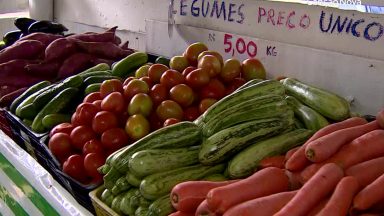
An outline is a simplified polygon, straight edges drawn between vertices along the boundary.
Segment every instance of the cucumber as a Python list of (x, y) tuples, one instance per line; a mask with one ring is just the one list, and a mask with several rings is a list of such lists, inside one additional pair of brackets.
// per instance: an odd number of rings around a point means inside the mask
[(104, 185), (107, 189), (112, 190), (116, 182), (119, 178), (123, 176), (124, 175), (119, 172), (113, 167), (112, 166), (107, 174), (103, 176), (104, 184)]
[(34, 119), (38, 112), (38, 111), (34, 105), (32, 104), (34, 103), (31, 103), (26, 105), (22, 107), (21, 107), (18, 113), (19, 115), (17, 116), (23, 119)]
[(194, 145), (202, 141), (202, 133), (200, 129), (194, 123), (185, 121), (168, 126), (157, 130), (149, 134), (141, 139), (130, 145), (124, 148), (124, 150), (116, 154), (111, 161), (111, 165), (122, 173), (126, 173), (128, 170), (128, 164), (130, 159), (133, 154), (141, 150), (149, 149), (172, 148), (178, 148), (190, 146)]
[(267, 119), (255, 120), (239, 124), (223, 130), (206, 139), (202, 144), (199, 154), (199, 159), (202, 164), (210, 165), (219, 163), (224, 161), (228, 159), (235, 154), (248, 146), (252, 143), (261, 139), (276, 135), (285, 129), (289, 125), (293, 124), (293, 119), (282, 118), (271, 118)]
[(126, 176), (123, 176), (119, 178), (116, 182), (116, 183), (113, 187), (111, 191), (114, 195), (117, 195), (130, 189), (132, 186), (130, 185), (125, 177)]
[(275, 80), (266, 80), (250, 86), (228, 95), (217, 102), (207, 109), (207, 110), (202, 116), (201, 122), (207, 122), (212, 119), (217, 117), (218, 114), (223, 111), (244, 101), (249, 100), (258, 96), (267, 95), (271, 94), (284, 96), (285, 90), (282, 84)]
[(29, 127), (31, 127), (31, 126), (33, 122), (33, 120), (27, 119), (23, 119), (23, 121), (22, 119), (23, 123)]
[(107, 174), (110, 169), (111, 169), (111, 165), (110, 164), (113, 159), (117, 154), (118, 153), (124, 150), (124, 148), (121, 148), (115, 151), (107, 157), (106, 161), (104, 165), (98, 168), (98, 171), (102, 174)]
[(163, 196), (154, 201), (148, 208), (148, 211), (147, 216), (166, 216), (174, 212), (175, 212), (175, 210), (172, 205), (169, 194), (167, 194)]
[(110, 207), (111, 207), (112, 202), (114, 198), (113, 194), (107, 189), (104, 189), (101, 195), (101, 197), (100, 197), (103, 202)]
[(225, 168), (225, 164), (220, 164), (213, 166), (205, 166), (200, 164), (186, 167), (179, 168), (172, 170), (158, 173), (150, 175), (143, 179), (140, 185), (140, 191), (144, 198), (150, 200), (154, 200), (159, 198), (164, 195), (169, 194), (174, 186), (182, 182), (189, 181), (197, 180), (201, 179), (208, 174), (219, 173), (223, 172)]
[(78, 75), (83, 75), (96, 71), (106, 71), (111, 69), (109, 65), (105, 63), (100, 63), (84, 71), (79, 73)]
[(224, 129), (243, 122), (260, 119), (266, 118), (277, 117), (285, 113), (291, 109), (284, 100), (284, 98), (278, 95), (265, 95), (244, 101), (221, 112), (215, 117), (210, 120), (203, 125), (203, 136), (208, 137)]
[(261, 82), (265, 80), (261, 79), (253, 79), (251, 80), (250, 80), (243, 85), (236, 89), (234, 92), (238, 92), (240, 90), (253, 85)]
[(173, 149), (151, 149), (139, 151), (132, 155), (131, 159), (129, 161), (129, 172), (132, 172), (135, 176), (142, 177), (159, 172), (170, 170), (177, 168), (191, 165), (196, 164), (199, 162), (198, 158), (199, 146), (191, 147)]
[(48, 102), (62, 91), (70, 87), (74, 88), (78, 88), (83, 84), (83, 80), (80, 76), (76, 75), (67, 78), (61, 82), (59, 83), (54, 87), (42, 93), (34, 99), (33, 103), (36, 108), (38, 110), (45, 106)]
[(135, 175), (131, 172), (129, 172), (131, 171), (127, 172), (125, 178), (126, 178), (128, 183), (135, 187), (139, 187), (141, 183), (142, 180), (143, 179)]
[(149, 209), (148, 211), (148, 207), (140, 206), (136, 209), (134, 216), (147, 216)]
[(115, 197), (114, 198), (111, 205), (112, 210), (114, 210), (117, 214), (121, 214), (122, 213), (120, 209), (120, 205), (123, 198), (125, 194), (126, 193), (122, 193), (120, 194)]
[(170, 59), (167, 58), (162, 56), (159, 56), (155, 61), (156, 64), (162, 64), (167, 66), (168, 67), (169, 67)]
[(101, 84), (102, 83), (94, 83), (89, 85), (85, 88), (84, 93), (85, 91), (85, 95), (87, 95), (93, 92), (98, 92), (100, 90)]
[(298, 119), (295, 117), (294, 120), (294, 124), (296, 129), (304, 129), (305, 127), (303, 123)]
[(13, 101), (10, 107), (10, 112), (15, 113), (16, 111), (16, 109), (19, 105), (21, 103), (28, 97), (34, 93), (52, 84), (48, 81), (42, 81), (30, 87), (18, 97)]
[(259, 165), (259, 162), (263, 159), (272, 156), (280, 155), (297, 146), (302, 144), (312, 136), (313, 131), (305, 129), (298, 129), (293, 131), (273, 137), (269, 139), (262, 141), (253, 143), (252, 145), (242, 151), (232, 158), (228, 165), (228, 170), (230, 177), (237, 179), (238, 178), (243, 178), (249, 176), (255, 172)]
[(117, 76), (121, 78), (125, 78), (129, 76), (134, 74), (135, 70), (143, 65), (148, 62), (148, 56), (146, 53), (142, 52), (136, 52), (134, 53), (129, 55), (123, 59), (115, 63), (112, 68), (112, 75)]
[(134, 215), (135, 211), (133, 210), (136, 210), (131, 208), (130, 200), (131, 202), (131, 197), (132, 197), (140, 190), (137, 188), (133, 188), (131, 189), (125, 193), (122, 199), (120, 204), (120, 208), (121, 212), (127, 215)]
[(94, 76), (109, 76), (111, 75), (111, 71), (95, 71), (87, 73), (78, 75), (81, 76), (83, 79), (84, 80), (89, 77)]
[(151, 203), (152, 202), (144, 198), (141, 194), (140, 192), (139, 202), (139, 205), (143, 207), (149, 207), (149, 206)]
[(142, 196), (139, 189), (137, 187), (137, 189), (133, 195), (133, 196), (130, 197), (129, 207), (131, 211), (135, 212), (136, 210), (140, 205), (140, 197), (142, 197)]
[(325, 118), (320, 114), (311, 108), (303, 104), (294, 97), (290, 96), (287, 96), (286, 99), (287, 103), (291, 106), (294, 112), (296, 117), (302, 122), (304, 123), (305, 127), (306, 128), (315, 131), (317, 131), (326, 126), (329, 124), (328, 120)]
[(84, 80), (84, 85), (87, 86), (88, 86), (95, 83), (101, 83), (106, 80), (114, 79), (118, 79), (120, 80), (122, 79), (116, 76), (108, 75), (102, 75), (100, 76), (92, 76), (88, 77), (85, 79)]
[[(41, 89), (27, 97), (18, 105), (15, 112), (16, 116), (20, 117), (20, 113), (21, 109), (28, 105), (33, 103), (34, 99), (39, 95), (48, 90), (55, 87), (56, 85), (57, 84), (54, 84), (47, 86)], [(27, 112), (32, 112), (34, 116), (37, 115), (38, 111), (39, 110), (35, 109)]]
[(45, 132), (47, 128), (43, 127), (42, 120), (46, 115), (50, 114), (54, 114), (59, 112), (66, 107), (77, 94), (79, 89), (70, 87), (63, 90), (59, 93), (50, 101), (45, 105), (35, 117), (31, 127), (32, 130), (38, 133)]
[(303, 103), (310, 107), (324, 116), (328, 118), (336, 121), (340, 121), (344, 120), (350, 116), (350, 107), (348, 101), (341, 97), (331, 92), (309, 85), (301, 82), (295, 79), (287, 78), (281, 81), (286, 89), (288, 94), (296, 98)]
[(55, 126), (61, 123), (67, 122), (71, 122), (71, 115), (69, 114), (62, 114), (56, 113), (54, 114), (49, 114), (47, 115), (42, 119), (42, 123), (44, 127), (48, 129), (52, 129)]
[(225, 181), (230, 180), (222, 174), (216, 173), (218, 174), (215, 174), (209, 175), (203, 178), (203, 180), (208, 181), (215, 181), (213, 182)]

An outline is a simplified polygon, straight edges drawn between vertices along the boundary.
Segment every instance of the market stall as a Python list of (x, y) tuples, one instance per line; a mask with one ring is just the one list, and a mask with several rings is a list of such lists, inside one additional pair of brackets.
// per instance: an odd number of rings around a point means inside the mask
[[(384, 214), (384, 195), (380, 189), (384, 183), (384, 112), (384, 88), (383, 15), (371, 13), (379, 9), (356, 3), (345, 5), (307, 1), (290, 3), (275, 1), (159, 1), (154, 8), (153, 1), (92, 1), (56, 0), (43, 5), (43, 1), (32, 1), (31, 18), (16, 18), (11, 32), (5, 33), (0, 53), (1, 101), (0, 127), (4, 170), (3, 199), (1, 213), (28, 214), (166, 215), (337, 215)], [(24, 183), (32, 188), (31, 196), (24, 187)], [(12, 189), (16, 185), (23, 195)]]

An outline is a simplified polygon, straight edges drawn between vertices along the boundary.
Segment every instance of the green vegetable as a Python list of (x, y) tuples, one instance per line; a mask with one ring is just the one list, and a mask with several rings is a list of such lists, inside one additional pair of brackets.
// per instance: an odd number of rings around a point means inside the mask
[(112, 202), (114, 198), (113, 194), (107, 189), (104, 189), (101, 195), (101, 200), (110, 207), (111, 207), (112, 203)]
[(166, 216), (170, 214), (175, 211), (175, 210), (172, 205), (169, 194), (167, 194), (161, 197), (156, 200), (149, 206), (147, 216)]
[(115, 195), (117, 195), (125, 191), (126, 191), (132, 187), (128, 182), (126, 178), (124, 177), (126, 176), (123, 176), (121, 177), (117, 180), (115, 185), (114, 185), (112, 189), (112, 193)]
[(83, 75), (96, 71), (107, 71), (111, 69), (109, 65), (105, 63), (102, 63), (98, 64), (78, 74), (79, 75)]
[(125, 193), (122, 193), (118, 195), (113, 199), (111, 206), (111, 207), (117, 214), (121, 214), (120, 205), (122, 200), (125, 195)]
[(61, 123), (67, 122), (71, 122), (71, 115), (67, 114), (62, 114), (56, 113), (54, 114), (49, 114), (47, 115), (42, 119), (42, 123), (45, 128), (50, 129), (51, 129), (57, 125)]
[(147, 216), (149, 209), (148, 211), (148, 207), (140, 206), (136, 209), (136, 210), (134, 215), (137, 216)]
[(133, 174), (133, 173), (129, 171), (130, 172), (127, 172), (125, 177), (127, 180), (127, 182), (135, 187), (139, 187), (141, 183), (142, 179), (139, 177)]
[(132, 197), (139, 192), (139, 189), (137, 188), (133, 188), (129, 190), (124, 194), (124, 195), (122, 199), (120, 204), (120, 208), (121, 212), (127, 215), (134, 215), (135, 213), (135, 209), (137, 208), (132, 208), (131, 203), (131, 197)]
[(112, 68), (112, 75), (117, 76), (123, 78), (125, 78), (131, 75), (133, 75), (137, 68), (138, 68), (147, 63), (148, 59), (148, 55), (146, 53), (140, 52), (136, 52), (134, 53), (129, 55), (123, 59), (115, 63)]
[(218, 174), (215, 174), (209, 175), (203, 178), (203, 180), (210, 181), (225, 181), (230, 180), (222, 174), (216, 173)]
[(89, 86), (89, 85), (97, 83), (101, 83), (106, 80), (115, 79), (119, 79), (120, 81), (120, 78), (116, 76), (108, 75), (101, 75), (97, 76), (90, 76), (84, 79), (84, 84), (85, 86)]
[(169, 60), (168, 58), (161, 56), (159, 56), (155, 61), (155, 63), (160, 64), (167, 65), (165, 66), (169, 67), (170, 58)]
[(10, 111), (13, 113), (15, 113), (16, 112), (16, 108), (27, 98), (34, 93), (52, 84), (48, 81), (42, 81), (30, 87), (23, 93), (13, 101), (10, 107)]
[(87, 78), (93, 76), (109, 76), (111, 75), (111, 71), (92, 71), (94, 72), (90, 72), (78, 75), (80, 76), (85, 80)]
[(100, 90), (101, 84), (102, 83), (95, 83), (91, 84), (86, 87), (84, 93), (85, 91), (85, 95), (87, 95), (93, 92), (98, 92)]
[(121, 177), (124, 175), (119, 172), (113, 167), (111, 167), (109, 171), (103, 178), (104, 182), (104, 186), (108, 189), (112, 191), (112, 189), (115, 185), (116, 181)]
[[(21, 109), (22, 109), (26, 106), (33, 103), (34, 99), (39, 95), (48, 90), (55, 87), (56, 85), (57, 84), (53, 84), (48, 86), (47, 86), (33, 93), (25, 98), (17, 107), (15, 112), (16, 116), (21, 117), (20, 114)], [(33, 118), (37, 115), (38, 111), (34, 106), (31, 106), (29, 107), (34, 109), (30, 111), (26, 111), (26, 112), (30, 112), (33, 114), (28, 114), (33, 116)]]

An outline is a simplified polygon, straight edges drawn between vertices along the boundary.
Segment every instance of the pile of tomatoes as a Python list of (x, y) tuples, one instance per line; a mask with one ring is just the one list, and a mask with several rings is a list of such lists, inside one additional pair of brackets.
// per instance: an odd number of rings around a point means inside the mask
[(97, 168), (104, 164), (106, 157), (115, 151), (145, 136), (149, 133), (162, 127), (181, 121), (193, 121), (213, 104), (225, 96), (231, 93), (247, 81), (254, 78), (265, 79), (265, 70), (262, 64), (256, 59), (248, 59), (242, 62), (233, 58), (224, 62), (222, 56), (214, 51), (210, 51), (203, 43), (194, 43), (188, 47), (182, 56), (176, 56), (170, 59), (169, 67), (162, 64), (148, 64), (141, 67), (136, 71), (134, 77), (129, 77), (123, 82), (117, 79), (107, 80), (102, 83), (99, 92), (95, 92), (86, 96), (73, 115), (70, 123), (64, 123), (57, 126), (50, 132), (49, 150), (63, 163), (63, 172), (85, 184), (92, 182), (96, 183), (102, 181), (102, 176), (97, 172)]

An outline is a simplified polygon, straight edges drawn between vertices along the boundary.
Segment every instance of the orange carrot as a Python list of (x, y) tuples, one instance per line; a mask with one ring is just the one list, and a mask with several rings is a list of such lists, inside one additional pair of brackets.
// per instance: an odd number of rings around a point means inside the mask
[(344, 146), (334, 155), (330, 158), (323, 162), (310, 165), (303, 170), (301, 174), (302, 179), (305, 183), (324, 163), (335, 163), (344, 169), (347, 169), (352, 166), (365, 161), (384, 156), (384, 130), (375, 130), (361, 136), (350, 143)]
[(299, 172), (292, 172), (288, 170), (285, 170), (285, 172), (289, 179), (290, 186), (290, 190), (295, 190), (300, 189), (303, 185), (301, 178), (301, 173)]
[(297, 147), (290, 149), (285, 155), (285, 161), (288, 161), (291, 157), (297, 150), (301, 148), (301, 146), (297, 146)]
[(366, 210), (378, 203), (382, 200), (384, 200), (384, 192), (383, 188), (384, 184), (384, 174), (383, 174), (370, 184), (368, 185), (357, 194), (353, 201), (353, 210), (357, 210), (359, 211)]
[(209, 191), (214, 188), (227, 185), (235, 182), (239, 180), (233, 180), (231, 181), (218, 182), (204, 181), (190, 181), (181, 183), (177, 185), (172, 189), (171, 194), (171, 200), (173, 207), (177, 210), (185, 212), (194, 212), (201, 202), (206, 199), (206, 196)]
[(310, 212), (309, 214), (308, 212), (308, 216), (316, 216), (325, 206), (328, 202), (329, 201), (329, 197), (326, 198), (321, 201), (313, 208), (312, 209)]
[(381, 128), (384, 129), (384, 109), (380, 110), (382, 111), (379, 111), (376, 117), (376, 119), (378, 122)]
[(170, 216), (193, 216), (196, 214), (193, 212), (194, 213), (190, 212), (184, 212), (178, 211), (176, 212), (175, 212), (171, 214), (167, 215)]
[(310, 161), (315, 162), (321, 162), (327, 159), (337, 152), (343, 145), (347, 144), (353, 140), (369, 132), (380, 128), (380, 127), (377, 121), (374, 121), (369, 123), (336, 131), (311, 142), (306, 146), (305, 151), (306, 156)]
[(306, 216), (311, 210), (313, 208), (330, 193), (332, 192), (338, 183), (344, 176), (343, 170), (335, 164), (331, 163), (325, 165), (304, 185), (291, 200), (278, 212), (273, 216), (293, 216), (291, 215), (300, 216)]
[(348, 176), (353, 176), (358, 180), (360, 187), (364, 187), (371, 183), (381, 175), (384, 174), (384, 157), (379, 157), (381, 158), (377, 158), (360, 163), (350, 167), (344, 173)]
[(223, 216), (254, 216), (257, 211), (257, 216), (270, 216), (277, 212), (293, 198), (297, 191), (290, 191), (288, 192), (283, 192), (274, 194), (267, 196), (261, 197), (251, 200), (242, 203), (234, 206), (224, 213)]
[(261, 170), (257, 172), (251, 176), (247, 178), (231, 184), (213, 189), (207, 194), (207, 201), (210, 209), (215, 212), (222, 214), (230, 208), (236, 205), (249, 200), (273, 194), (275, 193), (287, 191), (289, 188), (289, 180), (284, 171), (284, 170), (277, 168), (273, 167), (269, 167)]
[(309, 164), (310, 164), (309, 160), (306, 158), (305, 153), (305, 149), (308, 144), (313, 141), (319, 138), (329, 134), (336, 131), (343, 129), (360, 125), (366, 124), (368, 122), (363, 118), (357, 117), (353, 117), (338, 123), (331, 124), (323, 128), (318, 131), (303, 145), (288, 159), (285, 165), (286, 169), (290, 170), (291, 171), (298, 171), (303, 169)]
[(278, 156), (274, 156), (265, 158), (261, 160), (259, 164), (259, 168), (261, 169), (269, 167), (284, 168), (285, 156), (279, 155)]
[(351, 176), (347, 176), (342, 179), (341, 180), (337, 185), (336, 188), (331, 197), (324, 208), (316, 215), (319, 216), (330, 216), (328, 215), (337, 216), (344, 216), (348, 214), (348, 211), (352, 203), (353, 199), (355, 195), (358, 191), (360, 187), (358, 182), (356, 178)]
[(213, 211), (211, 211), (208, 205), (207, 200), (203, 200), (197, 208), (195, 214), (195, 216), (216, 216), (219, 214), (217, 214)]

